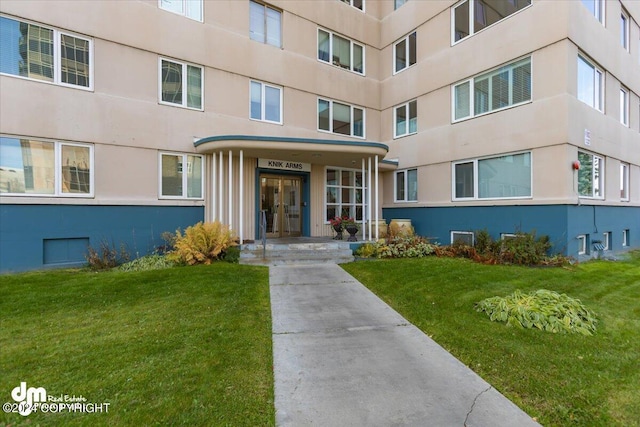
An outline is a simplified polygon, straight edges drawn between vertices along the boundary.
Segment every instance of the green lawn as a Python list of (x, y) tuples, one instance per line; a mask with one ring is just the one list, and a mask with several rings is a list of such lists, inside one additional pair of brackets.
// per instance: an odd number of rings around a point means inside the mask
[(0, 276), (0, 403), (11, 402), (11, 390), (25, 380), (28, 387), (44, 387), (49, 395), (80, 395), (93, 403), (109, 402), (109, 412), (89, 414), (49, 413), (33, 413), (27, 417), (0, 412), (0, 425), (118, 425), (261, 426), (274, 424), (271, 328), (267, 269), (218, 263), (214, 265), (143, 272), (122, 272), (54, 271)]
[[(568, 268), (536, 268), (480, 265), (466, 260), (430, 257), (422, 259), (384, 260), (344, 264), (344, 268), (403, 315), (545, 426), (640, 426), (640, 253), (635, 253), (632, 261), (620, 262), (596, 261)], [(598, 332), (591, 337), (574, 334), (553, 334), (536, 330), (515, 329), (492, 321), (483, 313), (474, 311), (474, 303), (491, 296), (504, 296), (518, 289), (528, 291), (542, 288), (559, 292), (579, 299), (599, 316)]]
[[(77, 395), (95, 403), (109, 402), (108, 414), (32, 414), (27, 417), (0, 412), (0, 425), (118, 425), (261, 426), (274, 424), (271, 328), (267, 269), (219, 263), (213, 265), (142, 272), (54, 271), (0, 276), (0, 403), (11, 402), (11, 390), (25, 380), (28, 387), (44, 387), (49, 395)], [(436, 258), (358, 262), (343, 267), (545, 426), (640, 426), (640, 252), (629, 262), (590, 262), (566, 269), (487, 266), (460, 259)], [(516, 288), (528, 291), (542, 288), (563, 292), (584, 302), (600, 319), (596, 336), (556, 335), (535, 330), (521, 330), (490, 322), (485, 314), (474, 311), (474, 303), (490, 296), (511, 294)]]

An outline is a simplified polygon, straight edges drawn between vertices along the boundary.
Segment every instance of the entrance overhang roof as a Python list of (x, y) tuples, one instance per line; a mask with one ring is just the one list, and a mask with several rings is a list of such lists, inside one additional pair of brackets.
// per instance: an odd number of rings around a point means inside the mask
[(249, 157), (270, 159), (353, 168), (361, 168), (362, 160), (378, 156), (380, 170), (394, 170), (398, 167), (396, 161), (383, 160), (389, 150), (387, 145), (375, 142), (300, 138), (265, 136), (243, 135), (221, 135), (198, 139), (194, 143), (197, 152), (204, 154), (216, 153), (221, 151), (225, 154), (230, 150), (236, 152), (242, 149), (244, 157)]

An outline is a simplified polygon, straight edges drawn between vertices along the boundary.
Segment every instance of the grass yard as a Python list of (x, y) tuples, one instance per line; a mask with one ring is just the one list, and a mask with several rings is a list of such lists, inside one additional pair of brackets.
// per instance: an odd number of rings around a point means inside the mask
[(0, 276), (0, 403), (13, 402), (11, 391), (23, 381), (30, 387), (44, 387), (49, 396), (81, 396), (91, 403), (109, 402), (108, 413), (33, 413), (27, 417), (0, 412), (0, 425), (111, 425), (265, 426), (274, 424), (271, 327), (267, 269), (216, 262), (214, 265), (141, 272), (124, 272), (52, 271)]
[[(344, 268), (404, 316), (545, 426), (640, 426), (640, 253), (635, 252), (632, 261), (618, 262), (596, 261), (569, 268), (537, 268), (483, 265), (462, 259), (438, 258), (383, 260), (345, 264)], [(580, 300), (599, 317), (597, 333), (590, 337), (577, 334), (553, 334), (537, 330), (509, 328), (503, 323), (491, 322), (486, 314), (474, 311), (474, 304), (487, 297), (508, 295), (517, 289), (528, 291), (542, 288), (566, 294)]]

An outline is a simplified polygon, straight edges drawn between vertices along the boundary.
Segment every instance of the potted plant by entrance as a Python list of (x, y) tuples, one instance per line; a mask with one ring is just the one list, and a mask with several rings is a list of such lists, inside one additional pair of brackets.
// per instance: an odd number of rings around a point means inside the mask
[(343, 219), (342, 224), (343, 228), (349, 233), (348, 241), (357, 241), (356, 235), (359, 230), (359, 224), (352, 218), (346, 218), (348, 219)]
[(342, 221), (343, 223), (343, 217), (336, 216), (334, 218), (329, 220), (329, 221), (333, 228), (336, 233), (336, 236), (332, 239), (336, 240), (340, 240), (344, 239), (342, 234), (344, 229), (343, 228)]

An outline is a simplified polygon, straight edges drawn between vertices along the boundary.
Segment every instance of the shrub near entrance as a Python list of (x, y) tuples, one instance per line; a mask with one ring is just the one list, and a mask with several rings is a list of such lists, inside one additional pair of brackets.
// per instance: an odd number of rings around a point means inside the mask
[(356, 255), (363, 257), (392, 258), (421, 258), (433, 254), (435, 250), (435, 245), (429, 243), (427, 239), (415, 235), (410, 237), (397, 237), (388, 241), (383, 241), (375, 243), (367, 243), (363, 245), (356, 251)]
[(180, 264), (194, 265), (197, 264), (208, 264), (223, 257), (227, 249), (237, 245), (235, 233), (227, 226), (217, 221), (210, 223), (206, 223), (200, 222), (185, 229), (184, 235), (177, 229), (173, 245), (173, 249), (167, 256), (170, 261)]

